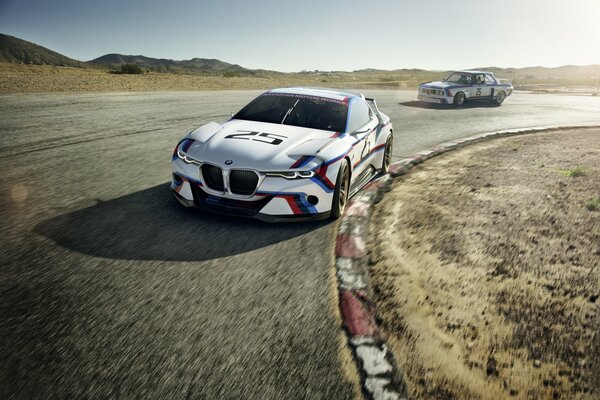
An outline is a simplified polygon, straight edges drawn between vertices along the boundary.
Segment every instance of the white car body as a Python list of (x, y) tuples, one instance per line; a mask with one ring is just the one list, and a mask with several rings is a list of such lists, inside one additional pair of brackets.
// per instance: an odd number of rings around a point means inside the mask
[[(383, 168), (386, 144), (392, 136), (392, 125), (389, 117), (379, 111), (374, 100), (366, 98), (361, 94), (332, 89), (289, 88), (272, 90), (261, 95), (254, 102), (265, 96), (289, 97), (297, 100), (284, 117), (283, 122), (292, 109), (296, 112), (299, 105), (316, 103), (334, 107), (347, 107), (346, 130), (339, 132), (268, 122), (236, 119), (252, 102), (225, 123), (211, 122), (186, 134), (176, 147), (172, 160), (173, 174), (171, 188), (174, 195), (181, 204), (219, 213), (258, 218), (265, 220), (326, 218), (331, 212), (340, 166), (344, 163), (350, 167), (350, 184), (347, 197), (351, 196), (366, 184)], [(357, 115), (368, 118), (363, 125), (348, 131)], [(321, 116), (310, 115), (314, 119)], [(391, 156), (391, 141), (389, 151)]]
[[(484, 71), (452, 71), (444, 81), (427, 82), (419, 85), (418, 94), (418, 100), (430, 103), (462, 105), (464, 101), (479, 100), (486, 100), (497, 104), (501, 104), (505, 98), (511, 95), (513, 90), (513, 85), (509, 82), (501, 82), (495, 77), (493, 73)], [(451, 81), (447, 80), (454, 74), (463, 77), (460, 81)]]

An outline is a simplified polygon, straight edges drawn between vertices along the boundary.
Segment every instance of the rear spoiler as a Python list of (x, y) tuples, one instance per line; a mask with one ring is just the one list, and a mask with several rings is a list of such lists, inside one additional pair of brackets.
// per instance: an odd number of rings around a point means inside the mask
[(373, 110), (379, 112), (379, 110), (377, 106), (376, 102), (374, 98), (365, 98), (366, 101), (372, 106)]
[(365, 99), (368, 104), (372, 109), (376, 115), (379, 120), (380, 123), (383, 123), (383, 119), (379, 110), (376, 102), (375, 99), (371, 98), (365, 98)]

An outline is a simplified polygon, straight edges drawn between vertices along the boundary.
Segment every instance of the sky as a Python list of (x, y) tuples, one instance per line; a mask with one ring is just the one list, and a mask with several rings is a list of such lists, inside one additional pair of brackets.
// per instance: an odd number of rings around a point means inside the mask
[(579, 65), (600, 64), (600, 0), (360, 0), (217, 0), (213, 1), (119, 0), (0, 0), (0, 32), (31, 41), (75, 59), (86, 61), (108, 53), (130, 54), (179, 60), (194, 58), (215, 58), (249, 68), (261, 68), (287, 72), (305, 70), (336, 70), (417, 68), (439, 70), (497, 66), (504, 67)]

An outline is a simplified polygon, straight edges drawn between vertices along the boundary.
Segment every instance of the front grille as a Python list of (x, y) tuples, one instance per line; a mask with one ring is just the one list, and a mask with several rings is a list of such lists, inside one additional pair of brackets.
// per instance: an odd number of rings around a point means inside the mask
[(202, 173), (204, 180), (205, 184), (211, 189), (217, 191), (224, 192), (224, 185), (222, 169), (216, 166), (208, 164), (203, 164), (201, 168), (202, 168)]
[(445, 94), (444, 90), (440, 89), (434, 89), (424, 88), (422, 89), (424, 94), (440, 95), (440, 96)]
[(246, 170), (232, 170), (229, 175), (229, 183), (230, 191), (235, 194), (242, 195), (250, 195), (254, 193), (258, 184), (259, 178), (255, 172)]

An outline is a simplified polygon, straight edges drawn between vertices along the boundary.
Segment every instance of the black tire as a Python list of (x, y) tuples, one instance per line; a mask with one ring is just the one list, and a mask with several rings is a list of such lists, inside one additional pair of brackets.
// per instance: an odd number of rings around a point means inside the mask
[(343, 214), (348, 198), (349, 191), (350, 187), (350, 175), (349, 166), (347, 160), (344, 160), (341, 164), (338, 172), (332, 204), (330, 216), (333, 219), (337, 219)]
[(460, 92), (456, 93), (453, 100), (453, 104), (457, 106), (461, 106), (465, 103), (466, 99), (465, 93), (463, 92)]
[(501, 92), (498, 92), (494, 100), (494, 103), (498, 105), (501, 105), (506, 98), (506, 93), (503, 91), (499, 91)]
[(386, 174), (389, 170), (393, 148), (393, 135), (394, 134), (390, 133), (385, 145), (383, 158), (381, 170), (381, 173)]

